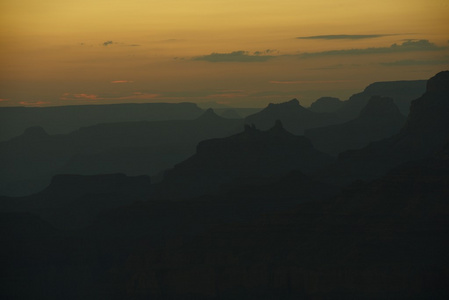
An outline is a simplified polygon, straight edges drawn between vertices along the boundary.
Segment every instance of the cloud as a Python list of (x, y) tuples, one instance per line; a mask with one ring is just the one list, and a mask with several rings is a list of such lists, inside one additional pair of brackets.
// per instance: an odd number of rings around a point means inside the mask
[(320, 83), (318, 84), (327, 83), (336, 83), (347, 82), (351, 82), (352, 80), (310, 80), (300, 80), (284, 81), (280, 81), (272, 80), (274, 81), (269, 81), (269, 83), (276, 84), (307, 84)]
[(39, 101), (23, 101), (19, 102), (20, 105), (27, 106), (39, 107), (45, 105), (45, 104), (49, 104), (49, 102)]
[(347, 39), (351, 40), (366, 39), (383, 37), (396, 35), (398, 34), (380, 34), (360, 35), (354, 35), (340, 34), (338, 35), (325, 35), (307, 36), (297, 37), (297, 39), (310, 39), (314, 40), (317, 39), (332, 40), (336, 40)]
[(245, 91), (241, 90), (230, 90), (227, 89), (223, 90), (203, 90), (191, 91), (169, 92), (164, 92), (162, 95), (167, 98), (201, 98), (205, 99), (210, 98), (214, 98), (218, 97), (219, 98), (240, 97), (246, 95)]
[(191, 60), (197, 61), (220, 62), (264, 62), (276, 57), (271, 55), (265, 55), (266, 52), (261, 52), (257, 51), (252, 54), (246, 51), (236, 51), (229, 53), (212, 53), (212, 54), (195, 57)]
[(411, 60), (399, 60), (397, 61), (380, 63), (380, 65), (387, 66), (408, 66), (427, 65), (438, 65), (449, 64), (449, 60), (413, 60), (409, 59)]
[(278, 97), (298, 97), (298, 95), (301, 95), (302, 91), (282, 91), (274, 90), (270, 90), (268, 91), (264, 91), (260, 92), (252, 93), (249, 95), (250, 97), (259, 98), (265, 97), (269, 98)]
[(400, 44), (393, 44), (389, 47), (377, 47), (353, 49), (333, 50), (326, 51), (320, 52), (312, 52), (299, 54), (298, 56), (303, 58), (316, 57), (328, 56), (343, 55), (353, 55), (372, 54), (395, 53), (409, 52), (426, 51), (435, 51), (444, 49), (447, 47), (441, 47), (436, 45), (432, 43), (427, 40), (407, 40)]
[(125, 80), (114, 80), (116, 81), (112, 81), (110, 82), (116, 84), (125, 83), (132, 83), (135, 81)]
[(105, 41), (104, 43), (103, 41), (103, 46), (107, 46), (113, 44), (113, 41)]
[(10, 99), (6, 99), (0, 98), (0, 102), (5, 102), (10, 101)]
[(94, 102), (98, 101), (119, 100), (142, 100), (153, 99), (161, 96), (159, 94), (153, 93), (135, 92), (130, 93), (120, 94), (106, 94), (102, 95), (82, 93), (65, 93), (59, 98), (60, 100), (81, 101), (85, 101)]

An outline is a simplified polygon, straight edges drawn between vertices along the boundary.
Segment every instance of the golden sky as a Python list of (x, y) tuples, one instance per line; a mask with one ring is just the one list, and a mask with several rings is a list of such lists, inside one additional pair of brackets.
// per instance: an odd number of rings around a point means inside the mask
[(268, 102), (281, 102), (296, 97), (305, 107), (320, 96), (335, 96), (344, 100), (374, 81), (426, 79), (449, 67), (449, 0), (381, 0), (373, 1), (349, 0), (317, 0), (313, 1), (281, 0), (272, 1), (262, 0), (126, 0), (2, 0), (0, 4), (1, 17), (0, 50), (1, 73), (0, 106), (35, 105), (60, 105), (138, 102), (218, 102), (241, 107), (265, 106)]

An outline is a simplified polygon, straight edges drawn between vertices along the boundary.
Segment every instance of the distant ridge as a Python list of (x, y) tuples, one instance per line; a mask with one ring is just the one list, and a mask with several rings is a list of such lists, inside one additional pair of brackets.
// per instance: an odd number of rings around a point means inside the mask
[(321, 97), (311, 104), (310, 108), (308, 108), (312, 111), (320, 113), (334, 113), (336, 112), (342, 107), (343, 103), (340, 99), (332, 97)]
[(350, 120), (356, 118), (365, 105), (367, 104), (369, 99), (373, 96), (389, 97), (393, 99), (395, 104), (403, 115), (408, 116), (411, 101), (421, 96), (426, 90), (426, 80), (413, 80), (411, 81), (398, 81), (376, 82), (369, 85), (365, 88), (363, 92), (352, 95), (347, 101), (343, 101), (343, 105), (337, 112), (340, 117), (345, 120)]
[(228, 136), (237, 132), (237, 128), (242, 127), (243, 120), (227, 119), (218, 116), (212, 111), (207, 111), (193, 120), (176, 120), (105, 123), (81, 128), (68, 134), (52, 135), (47, 135), (42, 127), (36, 127), (28, 129), (22, 135), (0, 143), (0, 195), (23, 196), (38, 192), (47, 186), (54, 175), (59, 174), (77, 174), (86, 175), (120, 173), (128, 175), (155, 175), (194, 154), (197, 143), (206, 139)]
[(432, 157), (446, 145), (449, 140), (449, 94), (447, 86), (449, 85), (449, 71), (443, 71), (428, 80), (426, 92), (420, 97), (412, 101), (409, 115), (405, 124), (398, 134), (380, 141), (374, 142), (363, 148), (358, 150), (349, 150), (340, 154), (338, 162), (328, 174), (332, 180), (336, 180), (342, 183), (347, 183), (356, 179), (362, 179), (369, 180), (380, 176), (384, 174), (392, 168), (402, 163), (415, 160), (426, 159)]
[(193, 103), (158, 103), (112, 104), (82, 105), (43, 107), (0, 107), (0, 141), (7, 140), (22, 133), (27, 127), (40, 126), (46, 130), (49, 134), (58, 134), (67, 133), (85, 126), (89, 126), (101, 123), (109, 123), (135, 121), (189, 120), (194, 119), (203, 113), (203, 110)]
[(310, 129), (305, 132), (306, 136), (311, 139), (315, 147), (321, 151), (330, 154), (335, 155), (346, 150), (353, 149), (357, 149), (366, 146), (371, 142), (380, 140), (391, 136), (398, 133), (404, 124), (406, 119), (399, 111), (391, 98), (385, 97), (373, 96), (362, 110), (357, 118), (342, 124), (332, 125), (320, 128)]
[(259, 112), (245, 118), (245, 123), (250, 124), (254, 124), (262, 130), (266, 130), (272, 127), (276, 120), (281, 120), (287, 130), (295, 134), (303, 134), (304, 130), (310, 128), (321, 127), (326, 125), (338, 123), (339, 121), (336, 115), (320, 113), (317, 113), (309, 110), (300, 105), (299, 101), (296, 98), (289, 101), (277, 104), (270, 103), (266, 108)]
[(199, 116), (196, 120), (203, 121), (211, 121), (222, 120), (223, 118), (215, 113), (215, 112), (212, 108), (208, 108), (204, 113)]

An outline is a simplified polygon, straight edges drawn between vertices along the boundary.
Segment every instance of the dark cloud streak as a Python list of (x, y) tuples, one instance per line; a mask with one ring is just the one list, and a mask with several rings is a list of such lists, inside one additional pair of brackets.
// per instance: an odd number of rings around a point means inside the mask
[(406, 40), (400, 44), (395, 43), (388, 47), (378, 47), (332, 50), (317, 52), (307, 52), (296, 54), (290, 54), (280, 55), (277, 50), (273, 50), (257, 51), (252, 53), (245, 51), (236, 51), (228, 53), (213, 53), (206, 55), (198, 56), (190, 59), (194, 61), (221, 62), (264, 62), (278, 58), (293, 58), (304, 59), (317, 57), (334, 56), (345, 56), (356, 55), (377, 54), (396, 53), (419, 52), (437, 51), (447, 49), (447, 47), (439, 46), (426, 40)]
[(438, 65), (449, 64), (449, 60), (399, 60), (397, 61), (380, 63), (380, 65), (387, 66), (410, 66), (429, 65)]
[(220, 62), (264, 62), (277, 57), (272, 55), (261, 55), (261, 52), (255, 52), (253, 55), (248, 52), (244, 51), (235, 51), (230, 53), (213, 53), (206, 55), (195, 57), (191, 60), (197, 61)]
[(353, 35), (341, 34), (339, 35), (325, 35), (309, 36), (297, 37), (297, 39), (309, 39), (316, 40), (314, 39), (334, 40), (349, 39), (351, 40), (366, 39), (383, 37), (390, 36), (399, 35), (397, 34), (381, 34), (361, 35)]
[(441, 47), (429, 42), (428, 40), (408, 40), (400, 44), (393, 44), (389, 47), (381, 47), (361, 48), (337, 50), (332, 50), (320, 52), (312, 52), (299, 54), (298, 56), (302, 58), (317, 57), (327, 56), (350, 55), (376, 54), (393, 53), (411, 52), (428, 51), (436, 51), (445, 49), (447, 47)]

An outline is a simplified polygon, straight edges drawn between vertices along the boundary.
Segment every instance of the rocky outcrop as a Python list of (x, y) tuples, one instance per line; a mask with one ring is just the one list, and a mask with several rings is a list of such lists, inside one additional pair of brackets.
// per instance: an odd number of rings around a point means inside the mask
[(288, 131), (298, 135), (303, 134), (305, 129), (325, 126), (331, 124), (335, 124), (339, 122), (339, 120), (336, 115), (324, 113), (317, 113), (302, 107), (297, 99), (293, 99), (287, 102), (276, 104), (270, 103), (266, 108), (259, 112), (245, 118), (245, 124), (253, 124), (262, 130), (266, 130), (272, 127), (277, 120), (280, 120), (284, 126)]
[(401, 81), (379, 82), (373, 83), (366, 87), (364, 91), (360, 93), (352, 95), (347, 101), (344, 101), (342, 107), (339, 109), (338, 114), (343, 120), (350, 120), (356, 118), (372, 96), (391, 97), (402, 114), (406, 116), (408, 115), (411, 101), (421, 96), (426, 91), (426, 80), (416, 80), (414, 81)]
[(391, 98), (383, 97), (373, 96), (362, 110), (357, 118), (342, 124), (332, 125), (321, 128), (310, 129), (305, 132), (305, 136), (309, 138), (317, 149), (326, 153), (334, 155), (350, 149), (358, 149), (368, 145), (371, 142), (377, 141), (391, 136), (397, 134), (405, 123), (406, 118), (401, 114)]
[(340, 99), (332, 97), (321, 97), (311, 104), (310, 108), (308, 108), (312, 111), (320, 113), (334, 113), (336, 112), (342, 107), (343, 103)]
[(358, 150), (349, 150), (340, 154), (338, 162), (327, 174), (320, 174), (321, 178), (327, 177), (332, 182), (348, 183), (354, 180), (361, 179), (373, 179), (382, 175), (395, 166), (405, 162), (433, 157), (436, 153), (442, 149), (449, 139), (449, 95), (446, 87), (449, 83), (448, 70), (437, 74), (429, 80), (430, 89), (421, 96), (412, 102), (410, 112), (404, 126), (398, 134), (386, 139), (376, 142), (374, 142), (363, 148)]
[(252, 126), (246, 125), (243, 132), (226, 138), (207, 140), (198, 144), (196, 154), (183, 162), (176, 165), (174, 169), (166, 173), (165, 177), (159, 188), (162, 194), (160, 196), (169, 198), (198, 196), (204, 194), (218, 192), (222, 186), (240, 178), (257, 177), (266, 177), (279, 176), (295, 169), (308, 172), (321, 168), (333, 161), (330, 157), (314, 149), (309, 140), (303, 137), (293, 135), (284, 129), (281, 122), (277, 121), (274, 127), (266, 131), (261, 131)]

